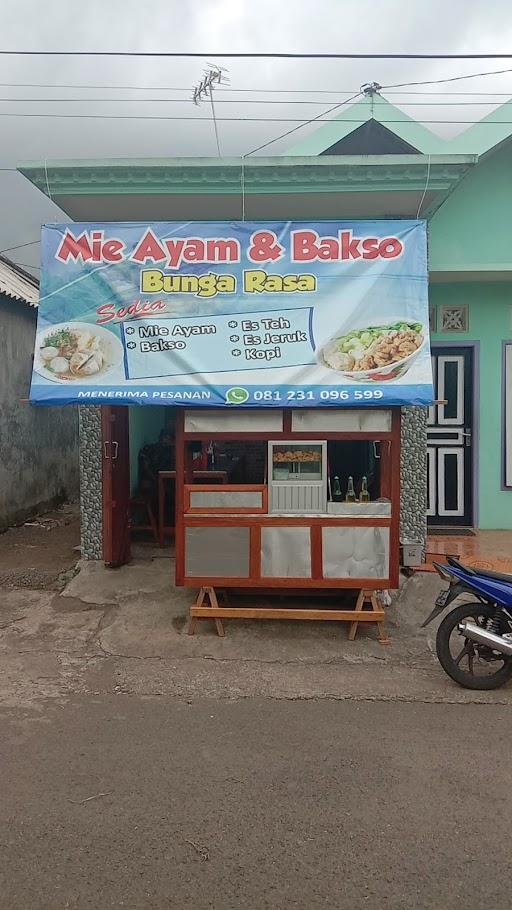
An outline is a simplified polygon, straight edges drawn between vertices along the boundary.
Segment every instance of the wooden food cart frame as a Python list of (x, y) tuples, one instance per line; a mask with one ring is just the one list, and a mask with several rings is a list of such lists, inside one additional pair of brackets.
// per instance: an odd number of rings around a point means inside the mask
[[(387, 407), (387, 411), (392, 413), (390, 431), (298, 431), (292, 429), (292, 409), (282, 408), (282, 430), (226, 431), (189, 432), (185, 427), (186, 408), (177, 412), (176, 433), (176, 585), (200, 589), (197, 603), (190, 608), (191, 624), (189, 632), (193, 633), (197, 618), (215, 618), (219, 634), (223, 634), (222, 619), (233, 618), (306, 619), (351, 621), (350, 638), (354, 637), (358, 622), (377, 622), (381, 641), (387, 640), (382, 626), (384, 612), (375, 595), (375, 591), (398, 587), (399, 567), (400, 475), (400, 407)], [(380, 495), (391, 502), (391, 514), (387, 516), (364, 517), (327, 515), (273, 515), (268, 513), (268, 485), (242, 484), (220, 486), (205, 484), (193, 484), (192, 465), (187, 459), (187, 443), (206, 438), (214, 440), (297, 442), (304, 441), (368, 441), (380, 444)], [(322, 529), (329, 527), (389, 528), (388, 577), (324, 577)], [(185, 538), (188, 528), (249, 528), (249, 549), (248, 572), (244, 577), (186, 574)], [(262, 573), (262, 528), (287, 527), (310, 528), (310, 577), (265, 577)], [(240, 607), (230, 605), (225, 596), (223, 606), (219, 605), (216, 589), (224, 591), (229, 588), (249, 592), (305, 594), (309, 591), (329, 593), (342, 589), (360, 590), (356, 610), (296, 608)], [(191, 493), (219, 491), (262, 492), (261, 507), (191, 507)], [(209, 409), (210, 413), (227, 410)], [(371, 610), (363, 609), (367, 601)]]

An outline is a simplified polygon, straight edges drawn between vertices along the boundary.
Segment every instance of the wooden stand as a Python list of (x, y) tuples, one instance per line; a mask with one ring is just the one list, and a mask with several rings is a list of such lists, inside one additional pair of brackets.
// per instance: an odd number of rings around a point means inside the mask
[[(218, 615), (219, 606), (217, 596), (214, 588), (209, 586), (205, 586), (200, 589), (194, 606), (190, 608), (190, 621), (188, 631), (188, 635), (194, 635), (196, 626), (197, 619), (201, 617), (214, 619), (217, 631), (218, 637), (224, 637), (225, 634), (223, 624)], [(209, 606), (204, 606), (205, 600), (209, 601)]]
[[(379, 605), (376, 592), (362, 589), (359, 594), (354, 612), (361, 613), (365, 610), (365, 604), (370, 604), (370, 610), (366, 611), (367, 621), (376, 621), (379, 634), (379, 642), (382, 644), (390, 644), (390, 640), (386, 635), (383, 621), (384, 617), (384, 612), (383, 607)], [(357, 618), (350, 625), (348, 637), (348, 641), (354, 641), (357, 633), (358, 625), (361, 619)]]
[[(385, 614), (383, 607), (379, 605), (375, 591), (361, 590), (354, 610), (290, 608), (220, 606), (215, 589), (210, 586), (202, 586), (200, 590), (195, 604), (190, 607), (190, 621), (187, 634), (194, 635), (198, 619), (210, 619), (215, 621), (218, 635), (224, 637), (223, 619), (233, 618), (242, 619), (276, 619), (350, 621), (348, 640), (353, 641), (356, 635), (359, 622), (373, 622), (377, 624), (380, 644), (389, 644), (390, 640), (386, 635), (384, 625)], [(371, 607), (370, 611), (365, 609), (367, 602)]]

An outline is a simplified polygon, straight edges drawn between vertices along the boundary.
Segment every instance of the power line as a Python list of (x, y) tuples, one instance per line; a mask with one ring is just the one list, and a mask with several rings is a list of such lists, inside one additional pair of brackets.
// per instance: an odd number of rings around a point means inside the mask
[[(0, 117), (9, 118), (73, 119), (86, 120), (116, 120), (197, 122), (210, 123), (210, 117), (166, 115), (153, 115), (83, 114), (37, 113), (8, 113), (0, 112)], [(302, 120), (301, 118), (277, 117), (218, 117), (217, 120), (221, 122), (257, 122), (298, 123), (306, 125), (312, 122), (323, 122), (332, 123), (332, 119), (325, 117), (325, 112), (310, 120)], [(500, 120), (496, 121), (478, 120), (456, 120), (451, 119), (414, 119), (415, 123), (448, 125), (455, 124), (467, 124), (474, 125), (478, 123), (491, 126), (512, 124), (512, 121)], [(403, 119), (379, 119), (380, 123), (387, 124), (396, 123), (403, 124)], [(344, 119), (344, 123), (363, 123), (363, 117), (349, 119)], [(341, 106), (335, 104), (335, 108)]]
[[(0, 83), (0, 87), (14, 87), (87, 89), (151, 91), (189, 91), (189, 86), (151, 86), (129, 85), (67, 84), (57, 83)], [(511, 68), (467, 74), (452, 77), (403, 83), (391, 84), (382, 87), (387, 89), (414, 86), (444, 84), (456, 81), (510, 73), (512, 69)], [(257, 92), (287, 94), (294, 93), (353, 94), (354, 90), (318, 89), (287, 89), (219, 87), (219, 91), (224, 92), (248, 93)], [(434, 59), (433, 55), (425, 55), (429, 59)], [(452, 59), (459, 59), (458, 55), (453, 55)], [(0, 55), (11, 52), (0, 51)], [(491, 94), (508, 94), (506, 93), (487, 93)], [(442, 59), (446, 59), (442, 54)], [(408, 59), (405, 55), (403, 59)]]
[[(189, 93), (189, 87), (169, 86), (106, 85), (92, 84), (38, 83), (24, 83), (0, 82), (0, 88), (44, 88), (55, 89), (100, 90), (153, 91), (183, 91)], [(258, 92), (264, 94), (295, 94), (352, 95), (355, 90), (327, 89), (317, 89), (313, 88), (301, 89), (275, 89), (262, 87), (254, 88), (227, 88), (219, 87), (218, 92), (222, 94), (229, 93), (246, 94)], [(462, 91), (452, 92), (440, 92), (396, 91), (390, 90), (388, 94), (411, 95), (438, 95), (501, 96), (510, 97), (511, 92), (488, 91), (484, 92), (466, 92)], [(430, 80), (426, 82), (402, 83), (401, 86), (414, 85), (424, 85), (433, 84)], [(474, 78), (478, 75), (483, 76), (493, 73), (482, 73), (458, 77), (456, 79)], [(434, 80), (434, 84), (439, 84), (450, 80)], [(393, 89), (393, 86), (382, 86), (387, 89)], [(504, 70), (499, 72), (508, 73), (512, 70)], [(176, 100), (188, 101), (189, 98)], [(144, 98), (144, 102), (150, 99)]]
[[(32, 98), (0, 98), (0, 103), (46, 103), (50, 104), (57, 103), (110, 103), (114, 104), (125, 103), (139, 104), (143, 103), (162, 104), (184, 103), (189, 105), (194, 103), (191, 99), (179, 98), (53, 98)], [(310, 99), (282, 99), (278, 100), (272, 99), (217, 99), (215, 104), (260, 105), (325, 105), (325, 101)], [(396, 102), (402, 106), (491, 106), (500, 103), (496, 101), (408, 101)], [(374, 107), (387, 107), (386, 103), (375, 99)], [(512, 97), (512, 91), (507, 97)]]
[(416, 91), (395, 91), (386, 89), (386, 95), (415, 96), (434, 96), (438, 97), (451, 96), (468, 96), (475, 97), (479, 96), (490, 97), (505, 97), (510, 99), (512, 96), (512, 89), (508, 92), (480, 92), (448, 91), (444, 92)]
[(361, 95), (361, 90), (351, 97), (331, 107), (315, 117), (301, 123), (297, 126), (253, 149), (243, 156), (244, 159), (249, 156), (255, 153), (292, 134), (301, 128), (314, 122), (319, 122), (325, 117), (342, 106), (356, 99)]
[(0, 51), (0, 56), (24, 56), (59, 57), (63, 56), (86, 57), (119, 57), (142, 58), (192, 58), (215, 59), (221, 58), (254, 59), (330, 59), (345, 60), (349, 59), (380, 60), (472, 60), (497, 59), (512, 59), (512, 53), (449, 54), (437, 53), (410, 54), (396, 53), (336, 53), (314, 52), (309, 53), (289, 52), (222, 52), (210, 51), (206, 52), (190, 51), (101, 51), (63, 50), (10, 50), (4, 49)]
[[(0, 82), (0, 87), (49, 88), (121, 90), (152, 91), (179, 91), (190, 92), (190, 86), (154, 86), (126, 85), (73, 84), (51, 83), (22, 83)], [(354, 90), (320, 89), (275, 89), (262, 87), (258, 88), (244, 88), (224, 87), (220, 86), (217, 90), (221, 93), (250, 93), (254, 92), (275, 93), (311, 93), (334, 94), (353, 94)]]
[(424, 85), (443, 84), (469, 79), (477, 78), (492, 75), (498, 75), (512, 72), (511, 68), (494, 71), (482, 72), (438, 79), (426, 80), (414, 82), (400, 83), (381, 87), (384, 88), (398, 88), (403, 87)]
[(0, 250), (0, 255), (9, 252), (13, 251), (33, 245), (40, 243), (40, 239), (37, 240), (21, 244)]

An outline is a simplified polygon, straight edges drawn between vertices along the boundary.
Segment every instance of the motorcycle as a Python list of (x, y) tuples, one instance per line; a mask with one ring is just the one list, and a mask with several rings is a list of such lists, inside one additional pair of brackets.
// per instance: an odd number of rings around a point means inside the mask
[(463, 595), (474, 598), (455, 607), (445, 617), (439, 626), (436, 638), (436, 650), (439, 661), (447, 675), (461, 686), (469, 689), (486, 690), (498, 688), (506, 683), (512, 676), (512, 575), (465, 566), (456, 557), (447, 557), (447, 564), (433, 563), (441, 578), (450, 585), (440, 593), (436, 600), (434, 608), (421, 627), (425, 627), (440, 615), (457, 598)]

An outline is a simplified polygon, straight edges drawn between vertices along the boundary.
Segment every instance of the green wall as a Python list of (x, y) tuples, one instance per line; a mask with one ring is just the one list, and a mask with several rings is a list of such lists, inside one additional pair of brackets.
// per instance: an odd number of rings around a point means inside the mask
[(466, 175), (429, 222), (429, 267), (431, 271), (465, 270), (470, 271), (512, 270), (511, 242), (512, 238), (511, 216), (512, 208), (512, 148), (510, 144), (490, 154)]
[(440, 341), (445, 343), (467, 341), (480, 341), (479, 434), (477, 445), (476, 469), (479, 480), (478, 511), (477, 522), (479, 527), (489, 529), (512, 529), (512, 491), (502, 491), (502, 454), (504, 429), (502, 421), (503, 378), (502, 373), (502, 341), (512, 339), (512, 283), (490, 283), (431, 284), (430, 289), (430, 303), (437, 306), (444, 304), (452, 305), (469, 304), (469, 331), (465, 333), (434, 333), (431, 342)]
[(138, 483), (138, 455), (141, 448), (146, 444), (157, 442), (160, 432), (164, 425), (166, 415), (169, 409), (164, 406), (152, 406), (148, 407), (138, 406), (130, 406), (129, 410), (130, 478), (131, 495), (135, 494)]

